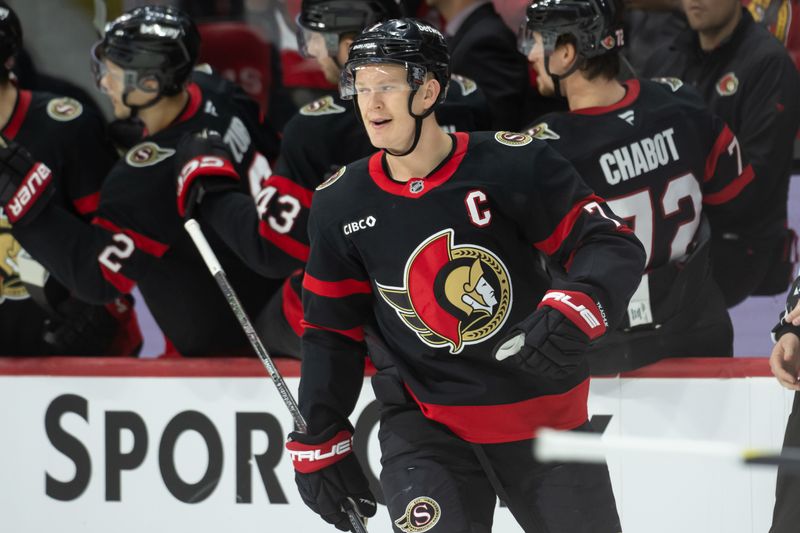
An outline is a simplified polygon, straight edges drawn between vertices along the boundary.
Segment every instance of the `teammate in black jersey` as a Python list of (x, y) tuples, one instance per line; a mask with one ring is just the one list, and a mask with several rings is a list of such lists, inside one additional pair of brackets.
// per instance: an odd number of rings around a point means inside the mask
[[(4, 2), (0, 2), (0, 77), (0, 118), (2, 136), (24, 145), (54, 172), (56, 197), (52, 200), (64, 209), (88, 222), (96, 212), (101, 183), (117, 158), (105, 138), (102, 118), (92, 109), (73, 99), (43, 92), (20, 89), (10, 78), (10, 69), (22, 44), (22, 28), (14, 11)], [(120, 297), (105, 305), (91, 305), (76, 299), (51, 277), (38, 280), (39, 285), (27, 284), (32, 260), (24, 260), (24, 251), (11, 233), (11, 225), (4, 209), (0, 206), (0, 355), (135, 355), (143, 342), (130, 297)]]
[(628, 312), (619, 329), (598, 342), (589, 352), (590, 367), (596, 375), (632, 370), (665, 357), (715, 357), (732, 355), (733, 333), (722, 292), (711, 274), (710, 235), (731, 231), (747, 214), (746, 196), (754, 176), (735, 136), (724, 122), (709, 112), (698, 94), (674, 78), (658, 82), (632, 79), (620, 84), (618, 51), (623, 44), (621, 0), (536, 0), (528, 7), (526, 31), (520, 35), (520, 44), (536, 71), (540, 94), (566, 97), (571, 112), (548, 114), (527, 130), (530, 135), (545, 140), (575, 166), (588, 185), (606, 200), (613, 211), (628, 222), (647, 251), (647, 272), (628, 306)]
[[(606, 466), (539, 464), (532, 457), (532, 440), (538, 428), (587, 429), (588, 369), (582, 355), (591, 341), (617, 325), (640, 278), (646, 257), (640, 243), (580, 178), (573, 167), (546, 144), (527, 135), (507, 132), (445, 133), (432, 112), (443, 101), (449, 80), (449, 57), (443, 35), (431, 26), (412, 19), (389, 20), (366, 30), (353, 42), (340, 86), (342, 97), (351, 98), (378, 153), (343, 167), (316, 189), (309, 222), (310, 252), (303, 284), (304, 332), (299, 406), (309, 425), (309, 434), (291, 433), (287, 447), (295, 465), (298, 488), (305, 502), (326, 520), (344, 529), (348, 523), (339, 506), (349, 497), (364, 516), (374, 513), (375, 502), (351, 448), (352, 428), (349, 419), (362, 383), (366, 348), (365, 327), (375, 323), (370, 355), (378, 371), (372, 384), (381, 406), (381, 485), (396, 531), (489, 532), (498, 494), (526, 531), (617, 533), (621, 530)], [(541, 260), (563, 269), (564, 277), (552, 283), (541, 267)]]
[[(0, 190), (6, 189), (1, 203), (15, 211), (13, 233), (27, 250), (68, 287), (87, 300), (103, 304), (138, 286), (163, 333), (181, 355), (219, 355), (248, 353), (250, 346), (185, 230), (175, 204), (175, 176), (186, 155), (176, 153), (181, 139), (188, 133), (205, 129), (218, 131), (233, 156), (224, 173), (248, 176), (249, 180), (220, 179), (213, 188), (240, 188), (242, 201), (253, 203), (246, 193), (250, 182), (257, 183), (275, 149), (260, 122), (257, 105), (229, 82), (193, 70), (201, 41), (193, 22), (180, 12), (165, 6), (136, 8), (112, 22), (93, 50), (100, 85), (110, 99), (117, 119), (136, 114), (146, 126), (147, 135), (120, 160), (103, 183), (96, 216), (88, 225), (49, 198), (56, 169), (49, 169), (15, 144), (1, 151)], [(279, 281), (266, 279), (246, 267), (213, 231), (206, 232), (248, 311), (254, 317), (279, 285)]]
[[(344, 165), (371, 154), (374, 150), (353, 109), (352, 102), (335, 96), (326, 96), (300, 108), (284, 129), (280, 155), (272, 175), (262, 183), (255, 208), (230, 204), (226, 195), (219, 195), (199, 206), (199, 217), (232, 238), (226, 241), (256, 270), (271, 269), (270, 258), (263, 250), (278, 247), (301, 264), (308, 259), (307, 220), (314, 188)], [(304, 0), (298, 21), (301, 50), (305, 55), (316, 59), (329, 82), (337, 84), (353, 38), (364, 28), (377, 22), (401, 16), (401, 6), (394, 0), (374, 0), (367, 2), (354, 2), (350, 0)], [(300, 270), (287, 279), (283, 289), (277, 293), (257, 325), (268, 348), (274, 355), (299, 356), (302, 314), (300, 291), (303, 274)], [(472, 80), (454, 74), (446, 100), (435, 110), (439, 124), (448, 131), (469, 131), (488, 128), (491, 121), (488, 105), (481, 91)], [(242, 227), (257, 228), (262, 239), (235, 238)], [(242, 226), (242, 208), (248, 211), (246, 226)], [(230, 214), (239, 212), (234, 219)]]

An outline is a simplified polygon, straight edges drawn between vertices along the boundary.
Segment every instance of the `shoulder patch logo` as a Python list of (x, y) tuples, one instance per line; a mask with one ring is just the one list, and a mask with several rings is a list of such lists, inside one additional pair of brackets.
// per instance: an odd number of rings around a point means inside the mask
[(56, 121), (65, 122), (70, 121), (78, 117), (82, 114), (83, 108), (82, 104), (73, 98), (65, 97), (51, 99), (48, 103), (46, 109), (49, 116)]
[(734, 72), (729, 72), (722, 76), (716, 84), (716, 92), (721, 96), (730, 96), (736, 93), (739, 85), (739, 81)]
[(528, 135), (534, 138), (541, 140), (555, 140), (560, 139), (560, 135), (553, 131), (546, 122), (542, 122), (532, 127), (525, 132)]
[(528, 134), (505, 131), (498, 131), (494, 136), (496, 141), (504, 145), (516, 147), (527, 145), (533, 141), (533, 137)]
[(342, 166), (337, 172), (328, 178), (318, 186), (317, 185), (316, 190), (321, 190), (328, 187), (334, 183), (344, 174), (346, 170), (346, 166)]
[(652, 81), (667, 85), (671, 88), (672, 92), (677, 92), (678, 89), (684, 85), (681, 79), (674, 77), (660, 77), (658, 78), (652, 78)]
[(301, 115), (310, 116), (338, 114), (345, 112), (345, 108), (336, 104), (332, 96), (326, 96), (321, 98), (302, 107), (299, 111)]
[(438, 503), (433, 499), (426, 496), (421, 496), (411, 501), (407, 506), (403, 515), (398, 519), (394, 521), (396, 526), (405, 533), (421, 533), (432, 529), (437, 523), (441, 516), (441, 509)]
[(455, 82), (461, 88), (461, 92), (464, 97), (476, 91), (477, 89), (477, 85), (474, 80), (457, 74), (451, 74), (451, 80)]
[(175, 153), (175, 149), (163, 148), (152, 142), (148, 141), (135, 146), (128, 151), (125, 157), (126, 164), (138, 168), (152, 166), (171, 157)]

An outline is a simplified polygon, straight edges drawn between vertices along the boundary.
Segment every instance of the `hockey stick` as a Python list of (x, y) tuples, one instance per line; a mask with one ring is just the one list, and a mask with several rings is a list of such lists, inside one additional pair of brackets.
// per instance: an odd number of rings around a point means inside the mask
[(544, 462), (564, 461), (568, 462), (605, 463), (607, 453), (639, 452), (725, 459), (736, 463), (781, 466), (800, 473), (800, 448), (786, 448), (782, 450), (756, 449), (725, 442), (679, 439), (666, 439), (639, 437), (625, 437), (584, 432), (560, 431), (549, 429), (543, 429), (538, 432), (534, 447), (534, 453), (537, 460)]
[[(195, 219), (189, 219), (184, 225), (200, 254), (210, 271), (243, 329), (251, 345), (261, 360), (292, 417), (297, 431), (307, 433), (308, 427), (295, 400), (256, 332), (239, 299), (229, 281), (216, 255), (210, 246), (198, 223)], [(353, 533), (367, 533), (366, 526), (353, 509), (343, 509), (347, 514)]]

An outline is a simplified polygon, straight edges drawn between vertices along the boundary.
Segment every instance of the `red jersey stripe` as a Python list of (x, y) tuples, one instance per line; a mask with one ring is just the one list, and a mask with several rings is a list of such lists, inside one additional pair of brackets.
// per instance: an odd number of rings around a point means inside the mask
[(82, 215), (86, 215), (95, 212), (98, 207), (100, 199), (100, 191), (73, 200), (73, 204), (77, 212)]
[(738, 196), (741, 191), (756, 177), (752, 165), (748, 165), (743, 171), (741, 175), (734, 180), (725, 187), (719, 191), (711, 194), (704, 194), (703, 199), (703, 203), (707, 205), (719, 205), (727, 202)]
[(130, 229), (120, 227), (108, 220), (100, 217), (95, 217), (92, 221), (93, 224), (114, 233), (123, 233), (132, 239), (138, 249), (148, 254), (159, 258), (163, 256), (169, 248), (169, 246), (150, 238)]
[(174, 123), (180, 123), (190, 119), (194, 116), (200, 107), (203, 99), (201, 90), (196, 83), (190, 83), (187, 88), (187, 91), (189, 95), (189, 100), (180, 116), (176, 119)]
[(723, 130), (721, 131), (714, 144), (711, 151), (708, 155), (706, 160), (705, 173), (703, 178), (703, 182), (707, 182), (713, 178), (716, 171), (717, 164), (720, 156), (726, 152), (731, 142), (734, 138), (734, 135), (726, 124)]
[(25, 120), (32, 98), (32, 93), (27, 90), (19, 90), (16, 104), (11, 117), (2, 132), (3, 136), (11, 140), (15, 138)]
[(587, 421), (588, 417), (587, 403), (590, 380), (586, 380), (564, 393), (536, 397), (514, 403), (494, 405), (440, 405), (421, 402), (407, 386), (407, 389), (426, 417), (443, 424), (461, 438), (471, 443), (486, 444), (510, 442), (533, 438), (537, 430), (543, 427), (565, 430), (574, 429)]
[(574, 204), (570, 210), (559, 223), (553, 233), (545, 239), (534, 243), (535, 247), (549, 255), (552, 255), (557, 252), (563, 242), (570, 234), (575, 223), (583, 212), (583, 207), (591, 202), (603, 202), (603, 199), (595, 195), (591, 195)]
[(131, 292), (135, 286), (135, 282), (131, 279), (118, 272), (114, 272), (101, 263), (100, 268), (103, 277), (121, 293), (123, 294), (127, 294)]
[(360, 280), (350, 279), (332, 282), (324, 281), (318, 279), (306, 272), (303, 282), (303, 288), (317, 295), (332, 298), (340, 298), (350, 296), (356, 294), (369, 294), (373, 291), (369, 282)]
[(264, 220), (259, 220), (259, 234), (265, 239), (292, 257), (304, 262), (308, 262), (309, 250), (309, 246), (300, 242), (286, 234), (279, 233), (272, 229)]
[(310, 208), (313, 194), (313, 191), (305, 188), (293, 181), (283, 176), (273, 174), (265, 181), (265, 186), (274, 186), (280, 193), (292, 196), (299, 200), (301, 204), (306, 208)]
[(349, 338), (358, 342), (364, 341), (364, 330), (361, 326), (347, 330), (339, 330), (316, 325), (303, 320), (301, 324), (304, 329), (312, 328), (331, 332), (339, 334)]

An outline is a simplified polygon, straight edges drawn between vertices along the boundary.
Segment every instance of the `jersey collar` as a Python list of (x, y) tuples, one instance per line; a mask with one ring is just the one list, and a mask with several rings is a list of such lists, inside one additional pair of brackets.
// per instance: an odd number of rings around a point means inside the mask
[(190, 83), (187, 88), (187, 91), (189, 95), (189, 99), (184, 109), (173, 124), (177, 124), (191, 119), (197, 112), (201, 106), (202, 102), (202, 91), (196, 83)]
[(622, 83), (626, 88), (626, 95), (618, 102), (609, 106), (590, 107), (574, 110), (570, 113), (582, 115), (599, 115), (612, 112), (629, 106), (635, 102), (639, 95), (640, 91), (640, 82), (636, 79), (631, 79)]
[(27, 90), (18, 89), (18, 94), (14, 109), (6, 125), (2, 131), (3, 136), (11, 140), (15, 138), (24, 122), (26, 116), (32, 99), (32, 93)]
[(452, 154), (430, 174), (423, 178), (412, 178), (404, 183), (398, 182), (390, 178), (385, 171), (383, 163), (385, 152), (381, 150), (369, 158), (369, 174), (376, 185), (385, 192), (396, 195), (411, 198), (419, 198), (449, 180), (457, 170), (466, 154), (469, 141), (469, 134), (462, 132), (454, 133), (455, 141), (455, 148)]

